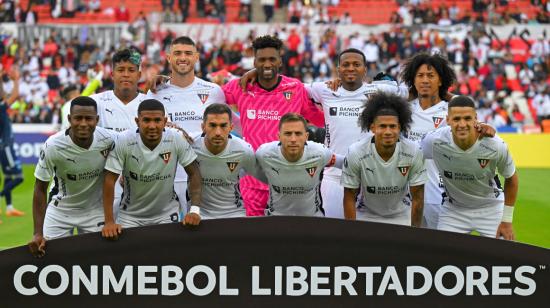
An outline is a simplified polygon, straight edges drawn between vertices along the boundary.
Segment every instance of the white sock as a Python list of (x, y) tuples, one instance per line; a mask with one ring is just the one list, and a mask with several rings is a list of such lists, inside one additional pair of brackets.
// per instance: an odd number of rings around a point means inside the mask
[(9, 204), (11, 205), (7, 205), (6, 208), (6, 210), (9, 211), (13, 210), (13, 205)]

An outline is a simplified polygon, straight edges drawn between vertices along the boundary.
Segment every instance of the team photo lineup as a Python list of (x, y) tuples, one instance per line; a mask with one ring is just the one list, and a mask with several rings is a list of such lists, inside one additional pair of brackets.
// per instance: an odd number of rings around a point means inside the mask
[[(64, 87), (59, 132), (49, 137), (43, 146), (34, 173), (32, 208), (34, 229), (29, 247), (33, 256), (42, 257), (46, 252), (47, 241), (82, 233), (99, 232), (106, 239), (116, 239), (128, 228), (177, 222), (193, 229), (206, 219), (264, 216), (311, 216), (394, 224), (514, 240), (513, 216), (519, 185), (515, 164), (507, 145), (498, 135), (495, 126), (478, 119), (476, 100), (453, 89), (457, 76), (451, 62), (439, 52), (417, 52), (406, 58), (395, 79), (386, 71), (372, 72), (364, 51), (350, 46), (336, 55), (337, 76), (329, 80), (305, 82), (282, 74), (284, 42), (275, 35), (259, 35), (252, 40), (253, 68), (239, 76), (221, 72), (208, 76), (209, 81), (198, 77), (195, 70), (202, 56), (193, 37), (181, 36), (172, 39), (165, 53), (170, 75), (147, 76), (145, 92), (137, 86), (142, 78), (142, 53), (133, 47), (117, 49), (112, 57), (110, 70), (98, 65), (83, 85)], [(13, 146), (13, 134), (8, 110), (19, 96), (20, 69), (13, 65), (0, 85), (2, 144), (0, 155), (5, 179), (2, 194), (6, 199), (8, 215), (18, 216), (23, 214), (11, 205), (11, 191), (23, 181), (21, 165)], [(112, 74), (112, 89), (94, 94), (104, 74)]]

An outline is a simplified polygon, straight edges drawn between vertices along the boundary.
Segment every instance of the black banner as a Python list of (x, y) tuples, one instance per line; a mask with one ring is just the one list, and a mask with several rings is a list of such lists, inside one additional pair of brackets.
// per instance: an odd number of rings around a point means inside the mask
[(130, 305), (134, 307), (170, 306), (233, 307), (347, 307), (548, 307), (550, 300), (550, 250), (512, 242), (401, 226), (318, 218), (269, 217), (202, 221), (200, 228), (192, 231), (178, 224), (126, 229), (118, 241), (103, 240), (98, 233), (48, 241), (46, 257), (34, 259), (24, 246), (0, 252), (0, 302), (2, 307), (60, 306), (87, 307)]

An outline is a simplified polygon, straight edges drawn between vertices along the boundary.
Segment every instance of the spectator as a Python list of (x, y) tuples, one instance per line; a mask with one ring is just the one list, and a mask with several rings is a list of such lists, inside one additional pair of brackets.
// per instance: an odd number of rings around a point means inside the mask
[(88, 0), (88, 9), (90, 12), (99, 13), (101, 12), (101, 0)]
[(130, 21), (130, 14), (128, 10), (125, 5), (125, 0), (121, 0), (119, 5), (115, 10), (115, 21), (118, 22), (126, 22), (126, 23)]
[(524, 123), (525, 119), (525, 115), (520, 111), (518, 105), (516, 104), (514, 104), (511, 114), (512, 115), (511, 120), (512, 118), (512, 124), (517, 127), (521, 127)]
[(246, 21), (251, 22), (252, 20), (252, 9), (251, 0), (240, 0), (240, 11), (243, 11), (247, 13), (246, 17)]
[(265, 22), (269, 23), (272, 20), (274, 13), (275, 0), (260, 0), (261, 5), (262, 4), (265, 17)]
[(298, 24), (300, 23), (301, 15), (303, 9), (301, 0), (292, 0), (290, 4), (289, 3), (288, 11), (289, 23)]
[(173, 8), (174, 0), (161, 0), (161, 4), (162, 8), (163, 11), (170, 10), (174, 9)]
[[(184, 23), (186, 22), (189, 15), (190, 1), (191, 0), (178, 0), (178, 6), (181, 16), (181, 22)], [(198, 6), (198, 1), (197, 4)]]

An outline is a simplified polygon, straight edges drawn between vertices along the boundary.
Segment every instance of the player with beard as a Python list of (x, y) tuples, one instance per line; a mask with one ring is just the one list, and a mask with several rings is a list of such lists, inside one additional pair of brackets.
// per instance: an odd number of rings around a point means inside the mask
[[(262, 36), (255, 39), (252, 44), (254, 51), (254, 64), (257, 74), (257, 80), (254, 85), (246, 84), (246, 90), (242, 90), (238, 80), (232, 80), (223, 87), (227, 103), (236, 106), (241, 116), (242, 136), (255, 149), (265, 143), (274, 141), (278, 139), (278, 127), (279, 121), (284, 114), (291, 112), (297, 113), (302, 115), (313, 124), (319, 127), (324, 125), (323, 113), (312, 103), (303, 84), (297, 79), (287, 77), (279, 74), (282, 63), (281, 55), (282, 41), (275, 37), (269, 36)], [(264, 215), (264, 211), (267, 205), (269, 192), (268, 186), (249, 176), (245, 176), (241, 181), (241, 189), (248, 216)]]
[[(199, 53), (193, 40), (186, 36), (181, 36), (172, 41), (167, 59), (170, 64), (171, 72), (169, 81), (148, 93), (148, 97), (156, 99), (164, 105), (169, 122), (174, 124), (184, 130), (194, 138), (202, 133), (201, 125), (203, 122), (203, 114), (207, 106), (213, 103), (225, 103), (224, 93), (218, 85), (201, 79), (195, 76), (195, 67), (199, 59)], [(187, 200), (186, 193), (188, 180), (187, 175), (183, 169), (178, 165), (174, 188), (177, 194), (181, 207), (181, 211), (185, 214), (187, 211)]]

